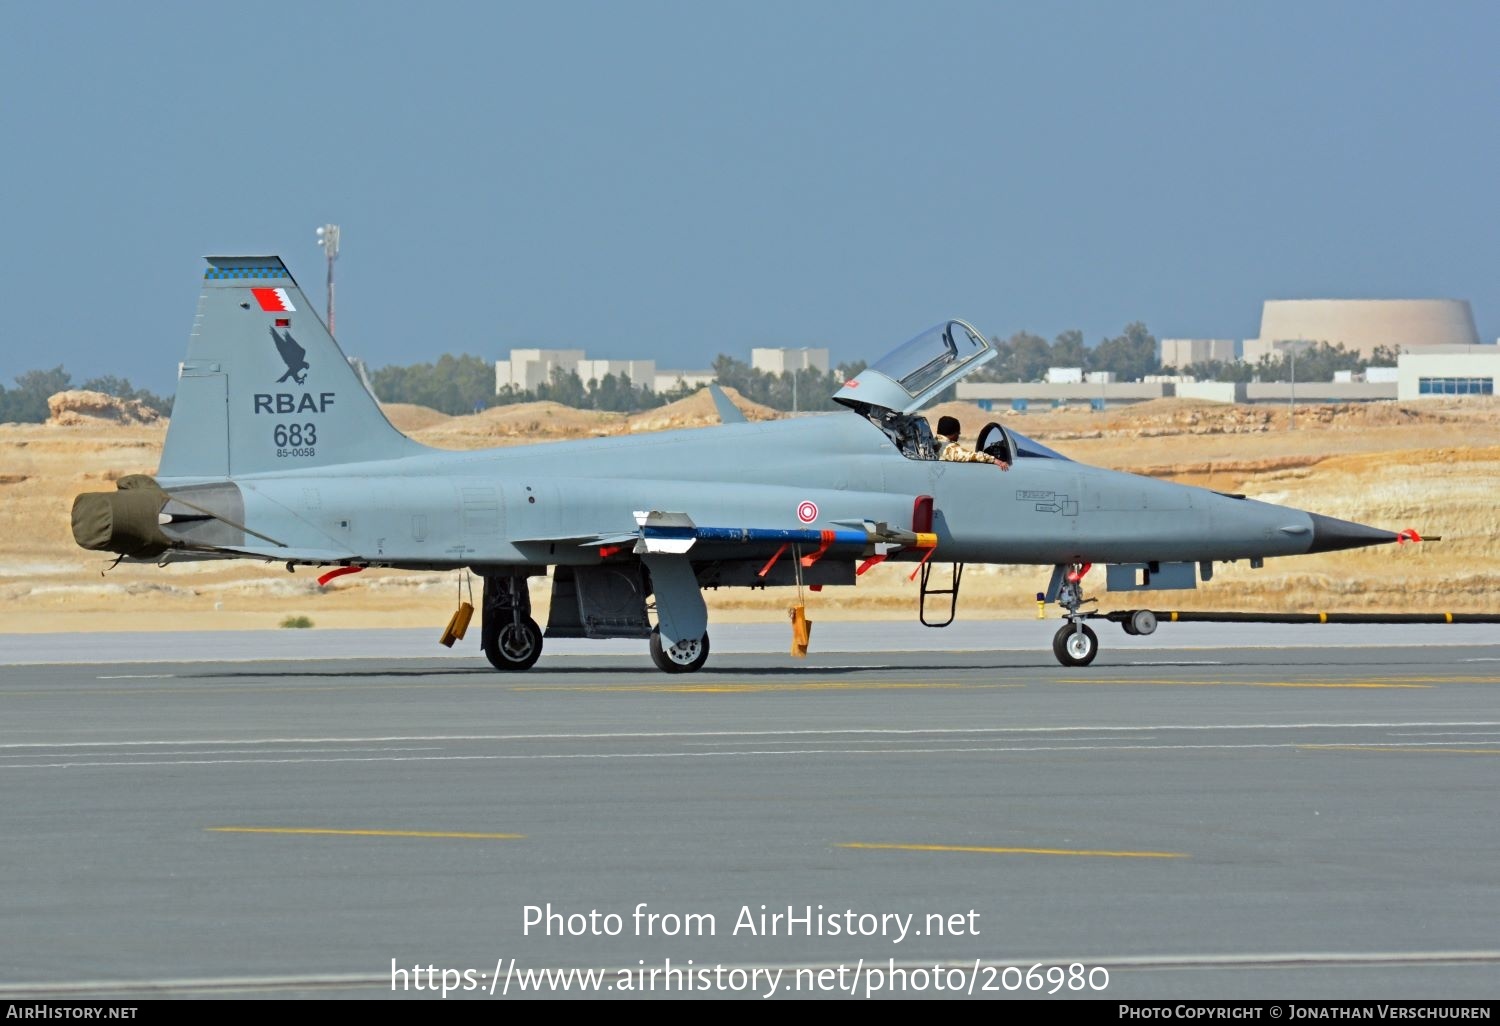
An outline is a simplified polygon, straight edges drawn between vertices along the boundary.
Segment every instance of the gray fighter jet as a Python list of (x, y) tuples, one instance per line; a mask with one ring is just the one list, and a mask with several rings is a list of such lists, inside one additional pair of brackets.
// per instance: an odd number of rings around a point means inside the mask
[[(952, 622), (964, 564), (1032, 564), (1053, 569), (1044, 598), (1063, 607), (1053, 652), (1064, 665), (1087, 665), (1099, 650), (1084, 596), (1084, 575), (1102, 563), (1110, 591), (1192, 588), (1211, 577), (1214, 563), (1320, 552), (1399, 541), (1397, 533), (1246, 498), (1083, 465), (997, 423), (984, 427), (978, 447), (1010, 465), (943, 461), (922, 407), (996, 354), (986, 338), (963, 321), (950, 320), (916, 336), (843, 385), (834, 398), (847, 412), (751, 424), (716, 390), (721, 426), (466, 452), (433, 450), (402, 435), (388, 422), (278, 257), (210, 257), (157, 477), (122, 478), (115, 491), (79, 495), (73, 507), (74, 536), (83, 547), (141, 561), (242, 558), (341, 572), (373, 566), (435, 571), (469, 568), (483, 579), (480, 640), (497, 670), (525, 670), (537, 662), (545, 638), (642, 638), (663, 672), (695, 672), (710, 654), (704, 587), (850, 586), (880, 560), (905, 562), (920, 579), (919, 616), (931, 627)], [(546, 632), (533, 619), (528, 580), (552, 573)], [(1155, 630), (1153, 613), (1140, 609), (1117, 619), (1132, 634)], [(934, 560), (952, 568), (934, 581)]]

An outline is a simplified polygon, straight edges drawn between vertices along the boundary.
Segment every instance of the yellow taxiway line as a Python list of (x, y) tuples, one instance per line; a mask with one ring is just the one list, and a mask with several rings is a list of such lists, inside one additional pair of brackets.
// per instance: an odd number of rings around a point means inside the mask
[(1408, 746), (1353, 745), (1318, 744), (1298, 745), (1299, 749), (1318, 751), (1345, 751), (1434, 754), (1500, 755), (1500, 748), (1483, 749), (1420, 746), (1416, 745)]
[(991, 684), (948, 682), (898, 682), (853, 681), (793, 682), (780, 683), (753, 683), (731, 682), (692, 684), (627, 684), (514, 686), (508, 690), (519, 692), (658, 693), (693, 693), (698, 694), (881, 690), (917, 690), (946, 689), (987, 690), (1022, 687), (1022, 684)]
[(1077, 850), (1041, 848), (900, 844), (854, 842), (838, 844), (834, 847), (851, 849), (993, 854), (1014, 854), (1130, 858), (1163, 858), (1172, 859), (1189, 857), (1186, 853), (1134, 851)]
[(1337, 682), (1315, 681), (1223, 681), (1111, 678), (1078, 678), (1074, 679), (1059, 679), (1054, 683), (1063, 684), (1127, 685), (1229, 687), (1303, 688), (1313, 689), (1424, 689), (1434, 687), (1431, 683), (1360, 681)]

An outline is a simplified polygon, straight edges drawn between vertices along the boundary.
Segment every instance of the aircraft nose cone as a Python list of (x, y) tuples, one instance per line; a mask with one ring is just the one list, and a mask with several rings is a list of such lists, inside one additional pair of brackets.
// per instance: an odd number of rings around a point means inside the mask
[(1309, 512), (1313, 525), (1313, 539), (1307, 551), (1313, 553), (1345, 549), (1397, 542), (1397, 533)]

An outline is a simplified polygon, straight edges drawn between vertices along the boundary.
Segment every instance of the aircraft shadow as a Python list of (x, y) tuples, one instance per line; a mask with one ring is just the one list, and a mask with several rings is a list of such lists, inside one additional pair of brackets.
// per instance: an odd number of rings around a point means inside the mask
[(498, 682), (523, 682), (531, 679), (581, 675), (622, 677), (647, 676), (653, 680), (686, 682), (727, 677), (762, 677), (821, 678), (873, 673), (914, 674), (950, 673), (957, 671), (1061, 668), (1053, 664), (1040, 663), (1032, 666), (1018, 664), (1000, 666), (990, 663), (907, 664), (884, 666), (831, 666), (803, 665), (787, 667), (765, 666), (722, 666), (704, 669), (689, 675), (668, 675), (655, 670), (648, 662), (643, 665), (620, 666), (598, 665), (571, 667), (539, 665), (520, 673), (503, 673), (484, 666), (393, 669), (306, 669), (222, 671), (176, 675), (177, 679), (223, 680), (270, 679), (345, 679), (378, 678), (414, 679), (437, 677), (481, 677)]
[(577, 666), (540, 664), (522, 673), (503, 673), (484, 665), (393, 668), (368, 667), (335, 669), (300, 668), (219, 671), (177, 674), (178, 679), (219, 680), (286, 679), (429, 679), (439, 677), (473, 677), (500, 684), (585, 676), (609, 678), (643, 677), (659, 683), (721, 680), (727, 678), (781, 678), (791, 680), (883, 674), (916, 683), (929, 676), (982, 671), (1004, 674), (1018, 672), (1073, 676), (1141, 669), (1186, 669), (1202, 674), (1243, 670), (1317, 673), (1333, 667), (1350, 674), (1409, 667), (1432, 670), (1429, 658), (1392, 659), (1388, 657), (1362, 664), (1330, 656), (1320, 659), (1286, 658), (1252, 661), (1185, 659), (1113, 659), (1105, 655), (1088, 667), (1064, 667), (1047, 658), (1028, 661), (1004, 662), (980, 658), (942, 663), (923, 662), (823, 666), (815, 663), (792, 665), (714, 665), (689, 675), (660, 674), (647, 660)]

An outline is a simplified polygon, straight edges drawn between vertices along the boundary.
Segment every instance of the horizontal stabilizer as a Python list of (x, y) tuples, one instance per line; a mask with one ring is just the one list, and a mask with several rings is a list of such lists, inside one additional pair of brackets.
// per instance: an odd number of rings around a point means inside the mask
[(746, 423), (747, 419), (717, 384), (708, 384), (708, 389), (713, 400), (721, 422), (725, 424)]

